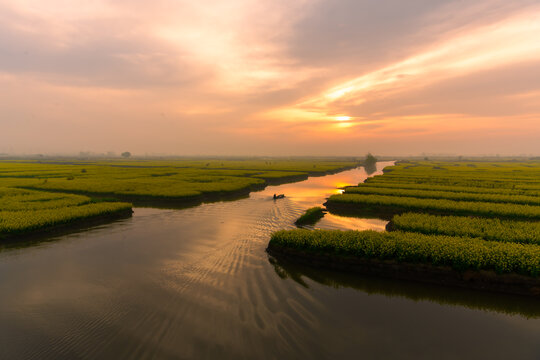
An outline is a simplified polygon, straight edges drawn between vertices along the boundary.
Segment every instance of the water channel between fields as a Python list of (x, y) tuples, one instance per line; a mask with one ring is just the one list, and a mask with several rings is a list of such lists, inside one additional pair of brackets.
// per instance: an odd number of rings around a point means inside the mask
[[(394, 358), (435, 359), (540, 359), (540, 304), (534, 299), (464, 290), (326, 271), (276, 261), (265, 252), (271, 233), (276, 230), (294, 228), (293, 223), (307, 208), (320, 205), (341, 187), (362, 182), (367, 176), (362, 167), (333, 175), (314, 177), (302, 182), (269, 187), (242, 200), (210, 203), (187, 209), (160, 209), (136, 208), (132, 218), (18, 248), (0, 248), (0, 359), (117, 359), (240, 358), (325, 359), (345, 358), (388, 359)], [(387, 221), (338, 217), (327, 214), (315, 227), (330, 229), (366, 229), (383, 230)], [(287, 195), (284, 199), (272, 200), (273, 193)], [(376, 175), (389, 163), (378, 163)]]

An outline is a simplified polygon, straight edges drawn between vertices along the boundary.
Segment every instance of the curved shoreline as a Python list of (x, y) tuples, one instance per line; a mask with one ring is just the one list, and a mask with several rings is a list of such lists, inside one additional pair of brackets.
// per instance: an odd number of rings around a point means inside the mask
[(69, 221), (46, 227), (34, 230), (31, 230), (15, 234), (4, 235), (0, 235), (0, 245), (20, 245), (20, 242), (29, 241), (36, 241), (43, 240), (49, 237), (68, 234), (84, 229), (109, 223), (118, 220), (132, 217), (133, 212), (132, 207), (128, 209), (123, 209), (107, 214), (101, 214)]
[(435, 266), (427, 264), (409, 263), (386, 260), (369, 259), (350, 256), (338, 256), (333, 254), (317, 253), (282, 247), (270, 243), (266, 251), (274, 257), (279, 258), (289, 259), (302, 264), (320, 268), (330, 269), (404, 280), (494, 292), (499, 292), (517, 295), (528, 296), (540, 299), (540, 279), (516, 274), (497, 274), (493, 271), (482, 270), (478, 271), (469, 270), (460, 272), (446, 266)]
[[(205, 203), (224, 201), (233, 201), (249, 197), (251, 192), (262, 191), (268, 186), (274, 186), (306, 180), (310, 177), (326, 176), (361, 167), (361, 163), (356, 165), (344, 167), (324, 172), (320, 171), (305, 173), (307, 174), (264, 179), (264, 183), (251, 185), (242, 189), (231, 191), (222, 191), (183, 197), (162, 197), (142, 195), (125, 195), (110, 193), (100, 193), (55, 189), (46, 189), (23, 186), (17, 188), (50, 192), (83, 195), (96, 199), (104, 199), (109, 198), (132, 203), (134, 207), (145, 207), (175, 209), (181, 209), (195, 207)], [(63, 235), (87, 228), (131, 217), (134, 211), (130, 208), (104, 215), (103, 214), (81, 219), (74, 220), (38, 229), (26, 231), (21, 233), (0, 235), (0, 244), (4, 245), (17, 244), (27, 241), (39, 241), (52, 236)]]
[(274, 186), (302, 181), (306, 180), (310, 177), (316, 177), (330, 175), (357, 168), (363, 166), (362, 162), (354, 165), (348, 166), (326, 171), (321, 171), (307, 172), (302, 175), (298, 175), (286, 176), (278, 178), (258, 178), (265, 181), (259, 184), (253, 184), (241, 189), (226, 191), (220, 191), (204, 193), (197, 195), (174, 197), (167, 197), (148, 195), (130, 195), (111, 193), (99, 193), (76, 190), (50, 189), (28, 186), (21, 186), (17, 188), (42, 191), (84, 195), (94, 198), (109, 198), (132, 203), (136, 207), (141, 207), (145, 206), (157, 208), (167, 208), (180, 209), (198, 206), (205, 203), (224, 201), (233, 201), (248, 197), (251, 192), (262, 191), (268, 186)]

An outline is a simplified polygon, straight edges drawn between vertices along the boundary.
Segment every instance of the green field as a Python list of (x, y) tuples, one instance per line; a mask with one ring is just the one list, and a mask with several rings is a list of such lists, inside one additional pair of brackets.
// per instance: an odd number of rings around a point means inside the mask
[(274, 233), (270, 241), (271, 246), (297, 249), (310, 252), (343, 256), (355, 256), (363, 258), (373, 258), (381, 260), (394, 260), (402, 262), (423, 263), (450, 266), (458, 270), (494, 270), (498, 273), (516, 273), (531, 276), (538, 276), (540, 272), (540, 246), (488, 241), (476, 238), (441, 236), (432, 236), (415, 233), (402, 232), (353, 231), (296, 229), (287, 231), (279, 231)]
[(11, 188), (0, 188), (0, 239), (13, 238), (23, 235), (50, 230), (62, 226), (73, 225), (90, 220), (103, 219), (111, 219), (131, 215), (131, 203), (97, 201), (85, 196), (78, 195)]
[(540, 206), (536, 206), (508, 203), (493, 203), (477, 201), (460, 201), (432, 198), (423, 198), (383, 195), (368, 195), (348, 193), (341, 195), (334, 195), (329, 198), (327, 204), (328, 209), (332, 211), (343, 209), (347, 211), (370, 211), (376, 214), (397, 214), (411, 211), (450, 215), (450, 214), (490, 217), (494, 217), (533, 220), (540, 220)]
[(307, 160), (289, 159), (224, 160), (218, 159), (184, 159), (176, 160), (76, 161), (72, 160), (38, 161), (0, 161), (0, 238), (14, 238), (20, 235), (43, 231), (98, 218), (114, 218), (121, 214), (125, 215), (132, 205), (117, 201), (126, 201), (152, 206), (182, 207), (202, 202), (247, 195), (250, 191), (260, 189), (269, 184), (302, 180), (311, 175), (319, 175), (357, 166), (359, 162), (346, 160), (312, 159)]
[(402, 162), (384, 170), (384, 174), (370, 178), (362, 185), (347, 188), (344, 194), (332, 196), (328, 202), (329, 209), (343, 209), (377, 213), (389, 216), (406, 212), (418, 212), (445, 215), (455, 215), (540, 221), (540, 161), (521, 162), (501, 162), (497, 163), (483, 162), (472, 163), (468, 162)]
[(134, 201), (140, 200), (183, 201), (203, 198), (207, 196), (214, 196), (238, 193), (247, 193), (251, 190), (261, 188), (270, 183), (306, 178), (311, 174), (320, 174), (358, 165), (352, 161), (312, 160), (307, 161), (289, 160), (209, 160), (147, 161), (135, 160), (128, 161), (52, 163), (48, 164), (32, 162), (0, 162), (0, 186), (21, 187), (29, 189), (59, 191), (73, 193), (112, 197)]
[(459, 201), (487, 202), (500, 203), (507, 203), (531, 205), (540, 205), (540, 196), (533, 196), (506, 194), (488, 193), (443, 191), (424, 190), (414, 189), (385, 188), (359, 186), (346, 189), (348, 194), (390, 195), (391, 196), (420, 198), (425, 199), (443, 199)]
[(295, 223), (297, 226), (314, 224), (320, 219), (324, 216), (323, 208), (321, 207), (313, 207), (309, 209), (302, 215), (302, 216), (297, 219)]
[(540, 274), (540, 161), (516, 162), (454, 162), (404, 161), (383, 170), (384, 174), (370, 178), (364, 183), (354, 187), (348, 187), (343, 194), (330, 196), (326, 204), (328, 211), (352, 216), (369, 217), (380, 217), (392, 219), (388, 227), (391, 231), (381, 234), (370, 231), (314, 231), (302, 230), (280, 231), (273, 235), (269, 247), (288, 248), (312, 253), (374, 259), (423, 264), (449, 266), (455, 270), (493, 270), (499, 273), (512, 273), (536, 277)]
[(394, 216), (391, 223), (391, 228), (396, 230), (429, 234), (456, 236), (475, 237), (493, 241), (510, 242), (540, 245), (540, 222), (503, 220), (497, 219), (475, 218), (456, 216), (437, 216), (415, 213), (407, 213)]

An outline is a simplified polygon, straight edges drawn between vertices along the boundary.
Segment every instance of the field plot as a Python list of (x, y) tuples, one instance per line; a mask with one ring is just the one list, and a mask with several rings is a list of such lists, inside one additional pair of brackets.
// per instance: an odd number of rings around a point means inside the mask
[(476, 218), (457, 216), (437, 216), (415, 213), (407, 213), (394, 216), (389, 227), (394, 230), (423, 233), (424, 234), (434, 234), (456, 236), (476, 237), (494, 241), (509, 242), (540, 245), (540, 222), (518, 221), (513, 221), (496, 219)]
[[(540, 162), (431, 162), (402, 162), (384, 170), (384, 174), (370, 178), (363, 184), (347, 188), (343, 194), (330, 196), (326, 204), (328, 211), (351, 216), (382, 217), (391, 220), (387, 228), (389, 232), (382, 234), (355, 231), (341, 232), (294, 230), (275, 233), (269, 244), (269, 252), (311, 260), (318, 265), (338, 268), (349, 260), (350, 266), (346, 269), (377, 269), (386, 276), (398, 276), (396, 271), (409, 274), (408, 279), (447, 283), (462, 286), (540, 296)], [(510, 280), (500, 274), (513, 274), (524, 278)]]
[(244, 195), (269, 183), (283, 182), (303, 179), (312, 174), (322, 174), (356, 166), (356, 162), (319, 160), (307, 161), (281, 160), (254, 160), (238, 161), (216, 160), (194, 161), (189, 160), (167, 161), (140, 161), (80, 162), (62, 164), (10, 163), (4, 162), (0, 163), (0, 186), (8, 186), (23, 187), (29, 189), (59, 191), (100, 196), (114, 197), (131, 201), (165, 201), (174, 202), (204, 200), (209, 198), (230, 195)]
[(131, 215), (131, 204), (118, 202), (102, 202), (93, 200), (85, 196), (10, 188), (0, 188), (0, 239), (6, 239), (37, 232), (43, 232), (61, 227), (80, 225), (97, 220), (110, 220)]
[(131, 204), (116, 202), (125, 201), (157, 207), (182, 207), (210, 201), (246, 196), (250, 191), (260, 189), (269, 184), (302, 180), (311, 175), (320, 175), (358, 166), (358, 162), (322, 159), (305, 160), (204, 160), (146, 161), (142, 160), (124, 161), (56, 161), (52, 162), (30, 161), (0, 161), (0, 237), (15, 237), (19, 235), (51, 229), (98, 218), (105, 220), (131, 213)]

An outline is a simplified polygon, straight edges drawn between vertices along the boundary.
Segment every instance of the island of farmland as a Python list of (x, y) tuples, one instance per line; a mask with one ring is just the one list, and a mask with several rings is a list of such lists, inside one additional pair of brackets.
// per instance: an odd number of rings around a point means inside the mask
[(71, 160), (39, 161), (0, 161), (0, 239), (16, 240), (44, 233), (64, 231), (131, 216), (132, 204), (139, 206), (177, 208), (197, 205), (204, 202), (246, 197), (251, 191), (263, 189), (267, 185), (303, 180), (312, 175), (322, 175), (358, 166), (359, 162), (353, 159), (246, 159), (242, 160), (210, 159), (182, 159), (172, 160), (75, 161)]
[(385, 233), (370, 231), (332, 231), (299, 229), (274, 233), (268, 247), (270, 253), (319, 266), (412, 280), (520, 294), (540, 297), (540, 248), (538, 235), (540, 223), (540, 161), (520, 162), (410, 162), (404, 161), (385, 169), (385, 174), (368, 179), (365, 184), (347, 188), (343, 194), (331, 196), (325, 205), (330, 212), (348, 216), (377, 217), (391, 220)]

